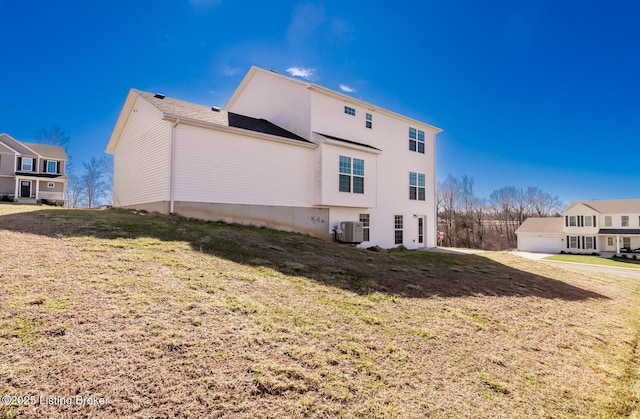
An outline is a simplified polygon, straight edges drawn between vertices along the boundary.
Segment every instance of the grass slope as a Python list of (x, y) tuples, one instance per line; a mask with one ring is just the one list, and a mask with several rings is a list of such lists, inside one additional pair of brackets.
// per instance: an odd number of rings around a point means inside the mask
[[(36, 403), (0, 405), (0, 417), (374, 417), (615, 417), (635, 413), (638, 395), (638, 283), (621, 277), (572, 271), (502, 253), (451, 255), (406, 251), (376, 253), (296, 235), (268, 230), (113, 210), (91, 211), (0, 205), (0, 396), (36, 396)], [(44, 405), (39, 398), (78, 396), (106, 398), (104, 405)]]

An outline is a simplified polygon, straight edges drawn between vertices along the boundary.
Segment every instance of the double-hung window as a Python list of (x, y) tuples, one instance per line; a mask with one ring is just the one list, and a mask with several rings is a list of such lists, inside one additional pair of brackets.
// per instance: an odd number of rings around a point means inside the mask
[(409, 127), (409, 150), (424, 154), (425, 152), (425, 135), (424, 131), (411, 127)]
[(21, 170), (24, 171), (33, 171), (33, 159), (29, 157), (23, 157), (22, 160), (22, 165)]
[(612, 225), (612, 216), (605, 216), (605, 222), (604, 220), (605, 227), (611, 227)]
[(46, 169), (47, 173), (57, 173), (57, 162), (55, 161), (47, 161), (47, 164)]
[(372, 114), (368, 113), (366, 113), (365, 127), (371, 129), (372, 129)]
[(621, 215), (621, 226), (624, 227), (629, 227), (629, 216), (627, 216), (623, 215), (622, 217)]
[(425, 201), (425, 174), (410, 172), (409, 181), (410, 185), (409, 188), (409, 200), (418, 200)]
[(364, 193), (364, 160), (345, 156), (339, 156), (339, 192), (350, 192), (362, 194)]

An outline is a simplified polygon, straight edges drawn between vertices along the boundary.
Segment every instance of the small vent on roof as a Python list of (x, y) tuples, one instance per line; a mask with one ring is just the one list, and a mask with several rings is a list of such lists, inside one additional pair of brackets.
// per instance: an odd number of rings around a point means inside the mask
[(278, 72), (275, 70), (271, 69), (270, 71), (277, 74)]
[(164, 99), (166, 96), (164, 94), (160, 93), (156, 93), (155, 95), (154, 93), (154, 97), (160, 99)]
[(221, 108), (216, 106), (212, 106), (211, 109), (212, 111), (216, 112), (220, 112), (221, 110)]

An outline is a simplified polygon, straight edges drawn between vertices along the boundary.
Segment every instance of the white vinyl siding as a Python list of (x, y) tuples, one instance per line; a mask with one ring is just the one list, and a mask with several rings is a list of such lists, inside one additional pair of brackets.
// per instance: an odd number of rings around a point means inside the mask
[(162, 113), (143, 99), (138, 99), (134, 105), (134, 109), (123, 131), (120, 141), (115, 149), (114, 157), (113, 202), (115, 206), (124, 206), (169, 200), (169, 189), (171, 126), (170, 122), (161, 120)]
[(310, 187), (312, 180), (313, 148), (284, 143), (242, 135), (184, 125), (176, 127), (175, 164), (175, 200), (180, 201), (240, 204), (309, 207), (312, 203), (313, 193)]
[(310, 139), (310, 95), (308, 90), (302, 86), (272, 74), (266, 74), (257, 70), (251, 83), (247, 84), (241, 94), (228, 110), (232, 112), (257, 118), (263, 118), (306, 139)]

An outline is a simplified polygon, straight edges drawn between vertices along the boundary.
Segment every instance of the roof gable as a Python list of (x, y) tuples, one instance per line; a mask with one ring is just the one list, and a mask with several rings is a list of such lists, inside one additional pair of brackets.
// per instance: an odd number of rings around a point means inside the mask
[(616, 214), (627, 213), (640, 213), (640, 199), (625, 199), (621, 200), (602, 200), (576, 201), (572, 202), (567, 209), (568, 210), (580, 204), (587, 206), (600, 213), (611, 213)]
[(61, 160), (68, 160), (68, 156), (63, 148), (64, 147), (41, 144), (33, 143), (22, 143), (26, 146), (38, 154), (39, 156), (52, 159)]
[(166, 118), (195, 123), (208, 128), (223, 127), (230, 127), (262, 134), (266, 134), (286, 139), (299, 141), (310, 144), (312, 143), (301, 137), (287, 130), (264, 119), (260, 119), (229, 112), (223, 109), (205, 106), (135, 89), (131, 88), (106, 149), (107, 153), (113, 153), (137, 99), (140, 98), (153, 106)]
[(42, 144), (25, 142), (21, 142), (6, 134), (0, 134), (0, 143), (10, 150), (20, 155), (33, 156), (62, 160), (68, 160), (68, 156), (63, 148), (59, 146), (54, 146)]
[(421, 125), (431, 130), (436, 134), (442, 132), (442, 129), (377, 106), (336, 91), (327, 88), (319, 85), (283, 75), (276, 72), (263, 69), (256, 66), (252, 66), (230, 98), (225, 106), (225, 110), (231, 108), (241, 95), (246, 86), (250, 83), (257, 72), (279, 78), (298, 85), (305, 89), (309, 89), (315, 92), (338, 99), (342, 101), (354, 104), (361, 107), (383, 113), (396, 119), (404, 120), (411, 124), (416, 124)]

